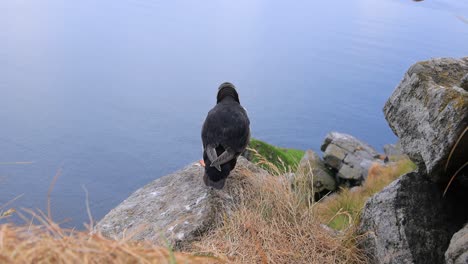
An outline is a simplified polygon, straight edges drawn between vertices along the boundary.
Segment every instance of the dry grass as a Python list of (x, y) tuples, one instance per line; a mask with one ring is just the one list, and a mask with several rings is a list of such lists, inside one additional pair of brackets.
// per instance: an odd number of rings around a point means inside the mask
[[(106, 238), (99, 234), (60, 228), (59, 225), (50, 220), (50, 210), (45, 214), (26, 211), (35, 218), (35, 223), (24, 226), (0, 225), (0, 263), (226, 263), (367, 263), (365, 256), (356, 246), (358, 238), (353, 230), (361, 208), (368, 197), (381, 189), (400, 175), (415, 168), (410, 161), (405, 160), (389, 167), (373, 166), (370, 170), (368, 180), (360, 190), (355, 192), (344, 190), (320, 203), (311, 202), (313, 194), (309, 188), (300, 188), (300, 182), (307, 182), (304, 175), (296, 175), (296, 183), (293, 190), (290, 181), (283, 175), (256, 177), (246, 170), (246, 183), (242, 192), (243, 199), (239, 207), (222, 221), (221, 225), (204, 236), (199, 242), (195, 242), (191, 248), (192, 253), (173, 252), (169, 247), (163, 248), (143, 242), (131, 242), (131, 234), (122, 240), (114, 240)], [(337, 233), (323, 226), (323, 222), (343, 231)], [(12, 211), (0, 211), (0, 217), (7, 217)], [(263, 164), (275, 166), (264, 159)], [(90, 216), (90, 230), (92, 230), (92, 217)]]
[[(50, 204), (50, 197), (55, 183), (60, 175), (60, 169), (52, 180), (48, 193), (47, 215), (40, 211), (37, 213), (31, 210), (23, 209), (29, 217), (17, 212), (12, 208), (6, 209), (17, 197), (11, 201), (0, 206), (0, 220), (10, 217), (15, 212), (29, 224), (22, 226), (17, 226), (9, 224), (0, 224), (0, 263), (4, 264), (17, 263), (21, 264), (32, 263), (77, 263), (81, 264), (94, 263), (199, 263), (225, 263), (221, 260), (213, 257), (196, 256), (192, 254), (175, 252), (169, 247), (158, 247), (147, 242), (136, 242), (131, 240), (134, 234), (128, 234), (124, 239), (118, 240), (109, 239), (98, 233), (93, 232), (93, 220), (89, 208), (88, 199), (86, 203), (90, 222), (87, 227), (89, 231), (80, 231), (62, 228), (52, 220)], [(88, 197), (87, 189), (83, 186), (84, 191)]]
[(400, 176), (413, 170), (417, 167), (408, 159), (403, 159), (385, 166), (377, 164), (374, 164), (369, 170), (368, 177), (363, 186), (357, 187), (353, 190), (345, 188), (341, 189), (340, 192), (324, 199), (324, 201), (316, 204), (315, 208), (317, 214), (322, 222), (337, 230), (345, 230), (352, 229), (359, 220), (359, 215), (367, 199), (381, 190)]
[(0, 263), (116, 263), (222, 263), (222, 261), (214, 258), (195, 256), (183, 253), (175, 253), (169, 248), (165, 248), (157, 247), (148, 243), (136, 242), (132, 242), (126, 239), (118, 241), (106, 238), (99, 234), (91, 234), (87, 232), (78, 231), (60, 228), (57, 224), (36, 215), (35, 218), (40, 217), (42, 224), (38, 225), (32, 225), (19, 227), (6, 224), (0, 225)]
[(309, 203), (304, 203), (303, 195), (298, 193), (291, 189), (289, 181), (283, 175), (260, 177), (249, 176), (249, 187), (244, 191), (244, 200), (237, 210), (224, 219), (222, 226), (210, 233), (199, 242), (194, 245), (194, 250), (203, 253), (211, 253), (221, 257), (230, 262), (239, 263), (367, 263), (364, 255), (357, 249), (352, 232), (337, 234), (328, 230), (322, 226)]

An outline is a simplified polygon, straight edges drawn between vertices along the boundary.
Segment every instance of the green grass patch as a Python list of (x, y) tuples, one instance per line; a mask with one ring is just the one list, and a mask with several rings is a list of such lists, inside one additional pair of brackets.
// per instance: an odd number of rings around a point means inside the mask
[(251, 138), (248, 148), (250, 153), (250, 157), (251, 161), (258, 164), (267, 170), (271, 170), (272, 165), (279, 169), (282, 172), (295, 171), (297, 167), (305, 152), (302, 150), (288, 148), (284, 148), (271, 145), (263, 141), (257, 139)]

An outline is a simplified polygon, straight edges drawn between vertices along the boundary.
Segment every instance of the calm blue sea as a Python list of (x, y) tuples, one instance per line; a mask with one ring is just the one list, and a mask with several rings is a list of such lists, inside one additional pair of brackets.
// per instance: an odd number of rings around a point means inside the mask
[(22, 1), (5, 0), (0, 2), (0, 206), (17, 198), (10, 206), (45, 210), (49, 185), (57, 171), (62, 170), (51, 194), (51, 207), (54, 220), (79, 228), (87, 221), (84, 187), (88, 192), (90, 207), (94, 218), (99, 219), (141, 186), (201, 158), (201, 125), (208, 110), (214, 105), (217, 86), (224, 81), (233, 82), (238, 88), (242, 104), (247, 108), (251, 119), (253, 136), (276, 145), (317, 151), (327, 132), (334, 130), (351, 134), (369, 143), (380, 150), (384, 144), (396, 141), (382, 114), (382, 107), (409, 66), (417, 61), (437, 57), (459, 57), (468, 55), (468, 1), (452, 0), (437, 0), (418, 2), (407, 0), (372, 0), (302, 1), (248, 0), (228, 1), (92, 0), (70, 1), (66, 0)]

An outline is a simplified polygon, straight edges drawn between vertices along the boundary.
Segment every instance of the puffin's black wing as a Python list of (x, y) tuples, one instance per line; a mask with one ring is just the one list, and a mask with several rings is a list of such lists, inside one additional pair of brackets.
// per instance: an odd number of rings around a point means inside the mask
[[(230, 154), (234, 154), (235, 158), (246, 149), (250, 136), (250, 122), (244, 108), (237, 103), (233, 102), (230, 103), (219, 103), (209, 112), (202, 129), (202, 138), (203, 146), (207, 154), (211, 154), (209, 149), (218, 149), (221, 147)], [(219, 157), (218, 163), (210, 158), (214, 165), (219, 165), (224, 163), (227, 161), (222, 159), (222, 153)], [(228, 160), (234, 158), (230, 155)]]

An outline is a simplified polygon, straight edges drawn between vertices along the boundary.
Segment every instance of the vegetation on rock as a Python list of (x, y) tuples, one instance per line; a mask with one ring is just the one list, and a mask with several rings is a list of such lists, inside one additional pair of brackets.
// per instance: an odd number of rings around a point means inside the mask
[[(0, 226), (0, 260), (5, 263), (201, 263), (367, 263), (366, 255), (357, 247), (359, 238), (355, 230), (359, 213), (367, 198), (380, 190), (399, 176), (414, 169), (415, 165), (407, 159), (397, 161), (388, 166), (376, 165), (371, 167), (366, 183), (356, 191), (345, 189), (319, 202), (313, 202), (313, 191), (305, 185), (292, 184), (285, 174), (286, 169), (298, 163), (303, 151), (278, 148), (257, 140), (253, 140), (253, 145), (256, 149), (256, 160), (263, 167), (269, 166), (270, 175), (256, 178), (250, 170), (241, 171), (249, 183), (242, 193), (242, 203), (232, 212), (226, 213), (218, 227), (206, 233), (203, 237), (186, 248), (188, 252), (175, 252), (169, 247), (158, 247), (148, 243), (131, 241), (132, 234), (126, 235), (124, 239), (116, 240), (106, 238), (97, 233), (64, 229), (46, 217), (30, 212), (38, 225), (14, 226), (6, 224)], [(299, 175), (293, 179), (298, 182), (307, 175)], [(266, 157), (262, 157), (259, 153), (266, 153)], [(333, 229), (327, 228), (325, 224)]]
[(379, 192), (385, 187), (402, 175), (403, 175), (416, 169), (416, 165), (410, 160), (408, 158), (386, 165), (374, 164), (369, 170), (368, 178), (362, 186), (351, 189), (346, 188), (342, 188), (339, 193), (327, 197), (321, 202), (316, 204), (316, 213), (322, 222), (335, 229), (340, 230), (345, 230), (352, 227), (359, 222), (359, 216), (368, 198)]
[[(299, 192), (297, 188), (292, 188), (290, 182), (283, 173), (279, 175), (272, 175), (262, 178), (247, 175), (250, 182), (249, 188), (244, 190), (244, 197), (243, 202), (236, 211), (229, 215), (226, 215), (220, 227), (209, 233), (198, 242), (193, 244), (193, 251), (202, 254), (212, 254), (229, 262), (238, 263), (366, 263), (366, 258), (357, 247), (356, 237), (352, 231), (340, 233), (333, 232), (324, 227), (315, 213), (313, 204), (303, 199), (304, 193)], [(312, 195), (310, 188), (308, 195)]]
[(41, 224), (37, 225), (14, 226), (7, 224), (0, 225), (0, 263), (10, 264), (43, 263), (113, 263), (197, 263), (223, 263), (222, 260), (206, 256), (204, 257), (186, 253), (174, 252), (170, 247), (158, 247), (146, 242), (135, 242), (128, 239), (122, 240), (115, 240), (107, 238), (99, 234), (94, 234), (90, 232), (77, 231), (72, 229), (64, 229), (60, 227), (55, 223), (48, 219), (34, 214), (36, 220), (40, 219)]
[[(248, 146), (248, 159), (257, 164), (263, 168), (271, 172), (272, 169), (276, 170), (278, 169), (282, 172), (295, 171), (300, 161), (304, 155), (305, 151), (296, 149), (287, 148), (283, 148), (271, 145), (263, 141), (257, 139), (251, 138), (250, 142)], [(263, 159), (258, 158), (263, 156)]]

